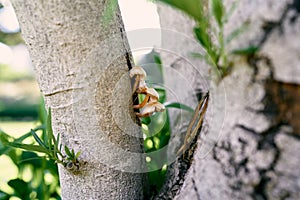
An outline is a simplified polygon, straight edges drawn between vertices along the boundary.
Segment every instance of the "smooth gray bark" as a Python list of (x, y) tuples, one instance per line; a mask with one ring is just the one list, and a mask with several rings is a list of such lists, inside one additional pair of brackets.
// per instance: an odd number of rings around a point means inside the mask
[[(300, 29), (299, 0), (276, 1), (268, 0), (244, 0), (238, 2), (237, 7), (225, 28), (227, 35), (247, 21), (250, 23), (248, 30), (238, 38), (236, 38), (227, 50), (256, 46), (261, 49), (255, 55), (247, 56), (233, 56), (233, 71), (217, 85), (211, 82), (209, 89), (211, 94), (206, 124), (198, 140), (198, 147), (195, 151), (191, 165), (185, 175), (180, 174), (181, 169), (171, 166), (173, 171), (167, 183), (173, 185), (166, 187), (159, 199), (173, 198), (178, 199), (300, 199), (300, 187), (299, 183), (300, 173), (297, 167), (300, 163), (299, 152), (300, 145), (299, 136), (300, 130), (299, 126), (300, 120), (299, 113), (300, 89), (300, 57), (300, 42), (299, 37)], [(180, 19), (172, 10), (169, 16), (167, 10), (161, 10), (160, 14), (162, 27), (167, 26), (178, 32), (185, 31), (185, 25), (175, 26)], [(181, 50), (186, 51), (184, 44), (175, 42)], [(225, 1), (226, 9), (230, 7), (233, 1)], [(177, 166), (182, 166), (182, 160), (177, 161)], [(181, 94), (181, 88), (172, 92)], [(175, 188), (174, 184), (183, 185)], [(175, 122), (175, 126), (182, 125)], [(176, 144), (180, 146), (180, 140)], [(210, 148), (205, 148), (206, 144)], [(192, 22), (188, 22), (192, 26)]]
[(84, 199), (142, 199), (143, 176), (140, 172), (144, 165), (142, 154), (141, 132), (139, 127), (136, 123), (132, 108), (132, 100), (128, 70), (131, 66), (131, 56), (119, 10), (111, 11), (112, 18), (105, 22), (104, 9), (109, 2), (104, 0), (14, 0), (13, 4), (20, 22), (22, 33), (31, 54), (37, 78), (47, 106), (52, 108), (53, 127), (55, 134), (61, 133), (61, 142), (81, 153), (80, 160), (87, 163), (82, 166), (78, 175), (74, 175), (61, 166), (59, 169), (62, 192), (62, 198), (67, 200)]

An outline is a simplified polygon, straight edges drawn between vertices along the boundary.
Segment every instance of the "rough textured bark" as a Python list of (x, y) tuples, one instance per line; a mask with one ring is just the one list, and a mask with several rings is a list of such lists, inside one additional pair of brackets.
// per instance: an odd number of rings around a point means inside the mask
[(46, 101), (46, 105), (52, 108), (53, 129), (56, 134), (60, 132), (62, 143), (81, 152), (80, 160), (86, 162), (78, 175), (74, 175), (62, 167), (59, 168), (63, 199), (142, 199), (142, 176), (141, 171), (144, 166), (144, 160), (141, 153), (142, 149), (140, 128), (136, 124), (133, 115), (130, 84), (128, 70), (131, 66), (131, 56), (119, 10), (112, 12), (112, 19), (105, 22), (104, 9), (108, 2), (104, 0), (46, 0), (14, 0), (13, 4), (20, 22), (23, 36), (29, 48), (40, 87)]
[[(179, 11), (171, 7), (159, 3), (158, 7), (158, 11), (160, 18), (162, 42), (160, 53), (164, 68), (163, 68), (165, 76), (164, 79), (164, 83), (167, 90), (167, 97), (169, 102), (180, 102), (186, 104), (192, 108), (196, 107), (198, 102), (202, 95), (208, 91), (209, 87), (208, 67), (204, 62), (197, 58), (193, 58), (192, 53), (198, 52), (203, 52), (203, 50), (199, 44), (194, 38), (192, 30), (195, 25), (191, 19)], [(169, 155), (175, 155), (183, 140), (186, 129), (193, 114), (183, 110), (173, 109), (175, 110), (169, 109), (170, 116), (172, 116), (170, 120), (171, 126), (174, 132), (170, 141), (169, 150)]]
[[(211, 84), (209, 89), (211, 94), (209, 107), (216, 111), (208, 110), (207, 125), (198, 138), (198, 148), (194, 151), (193, 162), (189, 162), (190, 167), (185, 175), (180, 175), (182, 161), (178, 160), (177, 166), (172, 166), (173, 172), (168, 181), (174, 187), (166, 187), (162, 198), (187, 199), (300, 199), (299, 180), (300, 174), (298, 168), (300, 161), (298, 154), (300, 145), (299, 136), (299, 126), (300, 120), (299, 113), (300, 69), (300, 45), (299, 35), (300, 31), (300, 1), (296, 0), (275, 1), (269, 0), (244, 0), (238, 2), (237, 7), (225, 28), (227, 35), (247, 20), (250, 24), (249, 30), (240, 37), (235, 39), (231, 46), (227, 50), (252, 46), (258, 46), (259, 50), (255, 55), (245, 56), (236, 56), (233, 60), (233, 71), (217, 85)], [(208, 140), (212, 141), (213, 147), (207, 149), (205, 154), (203, 150)], [(160, 21), (173, 21), (178, 19), (173, 14), (171, 18), (164, 18)], [(225, 88), (226, 101), (222, 103), (218, 99), (223, 99), (222, 94)], [(226, 7), (229, 8), (233, 1), (225, 1)], [(174, 30), (181, 31), (181, 27), (174, 26)], [(221, 125), (222, 129), (214, 128)], [(219, 115), (224, 115), (225, 108), (225, 118)], [(177, 183), (181, 187), (175, 187)], [(224, 118), (223, 122), (218, 119)], [(221, 137), (213, 137), (217, 135)]]

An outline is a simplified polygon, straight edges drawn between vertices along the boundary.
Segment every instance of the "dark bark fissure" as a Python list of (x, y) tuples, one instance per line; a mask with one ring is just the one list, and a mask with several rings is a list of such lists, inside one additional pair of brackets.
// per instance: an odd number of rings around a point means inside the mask
[(199, 135), (201, 131), (197, 131), (199, 132), (197, 134), (190, 145), (190, 148), (181, 156), (177, 158), (175, 162), (171, 164), (168, 168), (167, 176), (166, 181), (163, 187), (158, 195), (150, 199), (160, 200), (164, 200), (166, 199), (170, 200), (174, 198), (180, 191), (184, 182), (186, 173), (187, 173), (190, 168), (193, 161), (193, 157), (195, 150), (197, 146), (197, 140)]
[(273, 171), (275, 174), (274, 170), (280, 157), (280, 151), (276, 144), (274, 140), (276, 135), (280, 133), (280, 131), (281, 127), (285, 125), (283, 124), (277, 124), (265, 131), (260, 133), (257, 132), (253, 129), (246, 127), (243, 125), (237, 125), (237, 127), (255, 136), (258, 140), (257, 151), (264, 150), (274, 150), (274, 156), (273, 160), (269, 166), (265, 169), (257, 169), (257, 170), (259, 174), (260, 180), (257, 185), (254, 186), (254, 189), (252, 195), (253, 199), (260, 199), (264, 200), (268, 199), (267, 196), (267, 186), (270, 180), (272, 179), (268, 176), (268, 172)]
[[(264, 86), (266, 93), (263, 102), (265, 106), (263, 110), (254, 110), (251, 108), (245, 108), (248, 110), (257, 114), (265, 115), (272, 123), (272, 125), (268, 130), (258, 133), (253, 128), (245, 126), (241, 124), (235, 126), (253, 135), (257, 142), (257, 151), (265, 150), (270, 151), (274, 151), (274, 156), (272, 161), (267, 168), (262, 169), (256, 168), (260, 178), (258, 183), (253, 187), (253, 191), (251, 195), (253, 199), (263, 200), (268, 199), (267, 187), (272, 179), (269, 175), (271, 171), (276, 174), (275, 168), (280, 158), (281, 154), (280, 150), (275, 142), (275, 138), (277, 134), (284, 134), (291, 135), (299, 140), (300, 128), (300, 88), (298, 84), (287, 83), (275, 80), (274, 77), (274, 68), (271, 59), (263, 55), (253, 54), (254, 55), (249, 55), (247, 59), (250, 66), (252, 66), (254, 73), (252, 77), (252, 83), (259, 83)], [(218, 146), (218, 143), (213, 149), (213, 159), (222, 165), (223, 174), (230, 178), (236, 178), (241, 170), (245, 170), (246, 174), (249, 170), (247, 169), (248, 157), (244, 158), (238, 162), (235, 161), (232, 146), (230, 142), (221, 142)], [(295, 9), (295, 7), (300, 5), (299, 1), (294, 1), (293, 5), (288, 5), (279, 21), (275, 23), (269, 23), (267, 28), (265, 26), (265, 33), (261, 40), (259, 47), (263, 45), (271, 33), (276, 28), (280, 28), (290, 9)], [(222, 163), (222, 161), (218, 156), (218, 152), (223, 149), (230, 156), (229, 163), (233, 170), (228, 169), (227, 165)], [(269, 68), (269, 77), (263, 80), (256, 77), (258, 75), (262, 66)], [(241, 190), (243, 183), (238, 179), (230, 186), (233, 190)], [(244, 155), (244, 149), (248, 142), (240, 138), (238, 140), (241, 144), (241, 154)], [(294, 131), (290, 132), (281, 131), (285, 127), (292, 127)], [(282, 197), (287, 197), (291, 195), (286, 191)], [(298, 10), (297, 14), (299, 14), (299, 7)]]
[[(197, 132), (197, 133), (189, 145), (189, 147), (182, 155), (177, 157), (175, 162), (171, 164), (168, 168), (167, 174), (166, 177), (167, 177), (165, 182), (161, 190), (158, 195), (151, 198), (151, 199), (160, 200), (170, 200), (174, 198), (177, 194), (179, 194), (185, 180), (186, 175), (192, 164), (194, 158), (194, 154), (197, 148), (198, 143), (198, 139), (200, 135), (201, 131), (203, 127), (201, 126)], [(200, 198), (198, 190), (196, 185), (194, 181), (194, 188), (198, 199), (200, 200)], [(197, 89), (196, 93), (197, 91), (198, 96), (203, 96), (203, 94), (198, 94), (199, 92)]]
[(246, 108), (250, 111), (267, 116), (271, 120), (273, 124), (285, 124), (291, 126), (293, 129), (292, 135), (296, 137), (300, 137), (300, 104), (299, 106), (300, 98), (300, 88), (298, 84), (291, 83), (287, 83), (280, 81), (275, 80), (274, 75), (274, 67), (270, 59), (265, 56), (261, 56), (253, 55), (248, 58), (248, 63), (253, 67), (254, 71), (254, 75), (252, 81), (253, 83), (262, 80), (256, 80), (256, 77), (259, 72), (259, 68), (258, 63), (262, 61), (264, 66), (269, 68), (270, 74), (268, 80), (263, 80), (263, 84), (266, 92), (265, 98), (263, 100), (265, 107), (263, 110), (254, 110), (250, 108)]
[[(255, 199), (263, 200), (268, 199), (267, 190), (268, 183), (271, 181), (271, 177), (267, 176), (270, 171), (276, 173), (274, 170), (281, 155), (281, 151), (277, 146), (274, 140), (277, 134), (283, 134), (281, 128), (288, 126), (293, 128), (293, 132), (285, 133), (284, 134), (292, 135), (298, 139), (300, 139), (299, 135), (300, 125), (300, 116), (299, 118), (300, 107), (298, 102), (300, 102), (300, 90), (299, 85), (295, 84), (286, 83), (274, 80), (273, 72), (274, 68), (269, 58), (263, 57), (260, 58), (255, 56), (249, 59), (249, 64), (254, 67), (254, 77), (253, 81), (256, 82), (255, 78), (258, 73), (259, 69), (257, 65), (258, 61), (264, 60), (266, 65), (270, 70), (270, 77), (264, 81), (264, 87), (266, 92), (265, 97), (263, 100), (265, 107), (263, 110), (255, 111), (254, 112), (267, 116), (272, 122), (273, 126), (264, 132), (258, 133), (253, 129), (240, 124), (236, 126), (247, 132), (252, 134), (258, 140), (257, 149), (258, 151), (263, 150), (274, 150), (274, 156), (273, 160), (270, 164), (267, 169), (257, 169), (260, 176), (260, 180), (257, 185), (254, 186), (253, 192), (251, 196)], [(285, 197), (291, 196), (286, 191)]]
[(278, 21), (265, 21), (262, 27), (264, 34), (262, 38), (259, 41), (257, 45), (257, 47), (261, 47), (268, 39), (271, 34), (277, 29), (279, 29), (282, 34), (284, 33), (282, 26), (283, 23), (288, 16), (288, 12), (294, 10), (296, 11), (293, 16), (290, 17), (290, 22), (293, 23), (295, 22), (300, 13), (300, 0), (295, 0), (290, 4), (288, 4), (282, 13), (281, 16)]

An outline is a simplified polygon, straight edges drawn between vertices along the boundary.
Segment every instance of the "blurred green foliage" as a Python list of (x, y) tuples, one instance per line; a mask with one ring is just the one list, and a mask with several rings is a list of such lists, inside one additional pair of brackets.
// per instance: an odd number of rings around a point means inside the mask
[(21, 36), (21, 33), (20, 32), (12, 33), (7, 33), (0, 30), (0, 42), (10, 46), (16, 45), (24, 42)]
[(157, 2), (162, 2), (167, 4), (181, 11), (192, 18), (196, 23), (196, 24), (193, 30), (195, 37), (199, 43), (205, 51), (204, 53), (192, 53), (196, 57), (205, 60), (207, 64), (211, 66), (216, 75), (221, 78), (227, 75), (231, 70), (232, 64), (230, 61), (229, 57), (235, 54), (242, 55), (240, 54), (247, 55), (250, 53), (255, 53), (258, 49), (254, 47), (250, 47), (245, 49), (240, 50), (238, 49), (230, 51), (227, 47), (231, 41), (239, 36), (247, 29), (249, 24), (247, 21), (240, 27), (232, 31), (229, 35), (225, 37), (224, 31), (224, 27), (227, 22), (235, 9), (238, 1), (234, 1), (231, 6), (227, 10), (223, 3), (223, 0), (184, 0), (186, 1), (178, 0), (154, 0)]
[[(17, 197), (23, 200), (29, 200), (38, 199), (42, 200), (55, 199), (60, 199), (59, 190), (60, 190), (58, 172), (57, 166), (53, 161), (46, 158), (34, 152), (22, 151), (18, 149), (11, 148), (5, 145), (3, 141), (8, 141), (18, 143), (27, 142), (34, 143), (31, 132), (26, 133), (19, 138), (15, 138), (1, 130), (0, 131), (0, 156), (8, 156), (18, 169), (18, 177), (8, 181), (7, 185), (14, 191), (12, 193), (0, 190), (0, 200), (7, 200), (13, 197)], [(46, 123), (47, 115), (42, 102), (38, 111), (39, 115), (39, 121), (40, 125), (33, 130), (42, 136), (40, 137), (45, 137), (46, 131)], [(27, 180), (29, 176), (29, 180)]]
[[(169, 120), (169, 115), (167, 110), (162, 113), (157, 113), (150, 117), (142, 118), (142, 126), (143, 134), (145, 134), (144, 145), (145, 152), (148, 153), (158, 151), (167, 145), (170, 137), (171, 132)], [(167, 158), (166, 151), (160, 151), (160, 153), (152, 156), (147, 156), (146, 160), (149, 171), (148, 174), (149, 194), (151, 197), (158, 193), (164, 182), (166, 173), (166, 167), (162, 166), (167, 164)], [(156, 88), (156, 90), (159, 94), (160, 98), (159, 97), (159, 102), (163, 104), (166, 102), (166, 91), (161, 88)], [(152, 170), (157, 169), (159, 170)]]
[[(154, 63), (150, 64), (151, 68), (157, 67), (157, 70), (153, 69), (149, 71), (158, 72), (154, 74), (148, 74), (147, 79), (147, 84), (155, 88), (159, 95), (159, 102), (163, 104), (167, 109), (163, 112), (159, 112), (149, 117), (145, 118), (141, 118), (142, 125), (142, 129), (144, 136), (144, 149), (147, 154), (146, 160), (149, 172), (148, 173), (148, 182), (149, 190), (146, 194), (150, 196), (149, 199), (158, 194), (165, 181), (167, 169), (168, 161), (167, 153), (166, 148), (168, 144), (171, 134), (170, 118), (168, 110), (170, 108), (185, 110), (191, 113), (195, 110), (179, 102), (167, 102), (167, 92), (164, 87), (163, 64), (159, 55), (160, 54), (154, 54)], [(162, 81), (159, 83), (151, 84), (152, 81), (151, 78)], [(142, 102), (143, 98), (139, 98), (140, 102)], [(149, 66), (149, 62), (145, 64)], [(149, 154), (154, 151), (156, 153)], [(164, 150), (161, 149), (165, 148)]]
[(21, 120), (28, 119), (33, 120), (37, 118), (38, 116), (38, 106), (37, 104), (26, 101), (26, 99), (14, 100), (10, 99), (6, 100), (2, 98), (0, 98), (0, 114), (1, 120)]
[(34, 78), (33, 76), (28, 74), (29, 73), (21, 72), (17, 72), (13, 70), (12, 69), (10, 66), (4, 64), (0, 64), (0, 82), (14, 82), (22, 80), (34, 80)]

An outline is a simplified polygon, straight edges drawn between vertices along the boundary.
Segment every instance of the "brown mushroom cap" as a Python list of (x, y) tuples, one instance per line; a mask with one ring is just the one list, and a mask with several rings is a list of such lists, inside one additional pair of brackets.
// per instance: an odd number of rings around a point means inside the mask
[(159, 99), (159, 95), (155, 89), (153, 88), (146, 88), (145, 93), (146, 94), (149, 96), (150, 96), (150, 97), (149, 101), (152, 102), (154, 102), (158, 100)]
[(130, 71), (129, 73), (131, 78), (135, 76), (136, 75), (137, 77), (138, 75), (140, 80), (145, 80), (146, 76), (146, 73), (142, 67), (138, 66), (134, 66)]
[(145, 116), (149, 116), (153, 114), (155, 112), (163, 112), (165, 110), (165, 106), (159, 102), (151, 102), (153, 103), (149, 103), (144, 107), (143, 108), (140, 113), (141, 115)]
[(152, 115), (155, 111), (155, 106), (154, 106), (147, 104), (145, 107), (144, 106), (140, 112), (140, 114), (144, 116), (148, 116)]
[(163, 112), (165, 110), (165, 106), (159, 102), (156, 102), (155, 107), (155, 112)]

